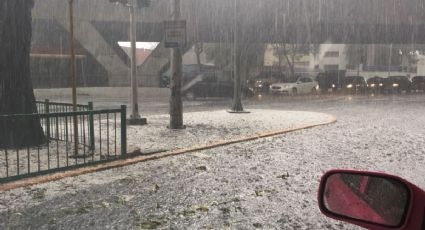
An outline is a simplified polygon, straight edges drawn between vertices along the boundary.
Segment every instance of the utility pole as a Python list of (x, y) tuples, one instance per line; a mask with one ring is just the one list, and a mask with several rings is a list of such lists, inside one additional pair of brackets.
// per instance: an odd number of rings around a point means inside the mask
[(392, 61), (392, 56), (393, 44), (390, 44), (390, 52), (389, 56), (388, 69), (388, 76), (390, 76)]
[[(72, 96), (73, 112), (77, 112), (77, 107), (76, 78), (76, 74), (75, 53), (75, 49), (74, 28), (74, 23), (73, 6), (74, 0), (70, 0), (68, 1), (69, 5), (69, 31), (70, 31), (69, 35), (71, 62), (71, 76), (72, 92)], [(77, 116), (73, 116), (74, 141), (74, 155), (77, 156), (78, 154), (78, 120)]]
[(136, 52), (136, 33), (135, 12), (136, 4), (135, 0), (132, 0), (129, 6), (130, 16), (130, 28), (129, 33), (130, 31), (131, 49), (131, 69), (130, 73), (131, 83), (131, 96), (132, 112), (128, 121), (128, 125), (147, 125), (147, 118), (141, 118), (139, 113), (138, 102), (138, 86), (137, 75)]
[(234, 93), (232, 107), (230, 111), (227, 112), (232, 113), (249, 113), (246, 111), (244, 111), (241, 100), (241, 79), (239, 67), (240, 67), (240, 53), (241, 51), (239, 41), (239, 33), (238, 18), (239, 0), (234, 0), (234, 17), (233, 40), (233, 64), (234, 86)]
[[(169, 129), (184, 129), (185, 127), (183, 123), (183, 110), (181, 90), (182, 80), (182, 55), (181, 51), (183, 44), (180, 45), (172, 49), (171, 54), (171, 78), (170, 87), (171, 91), (170, 104), (170, 120)], [(180, 20), (181, 14), (181, 9), (180, 0), (174, 0), (172, 10), (173, 8), (173, 20), (176, 21)]]

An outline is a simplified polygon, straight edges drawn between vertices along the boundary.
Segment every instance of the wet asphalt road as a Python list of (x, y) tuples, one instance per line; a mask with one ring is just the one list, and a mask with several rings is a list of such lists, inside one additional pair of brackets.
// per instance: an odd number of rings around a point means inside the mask
[[(139, 229), (153, 228), (162, 229), (356, 229), (352, 226), (324, 218), (317, 208), (316, 195), (320, 175), (331, 168), (346, 168), (387, 172), (400, 175), (425, 189), (425, 94), (417, 95), (371, 96), (318, 96), (313, 98), (301, 97), (292, 98), (288, 97), (267, 98), (245, 101), (245, 108), (271, 108), (279, 110), (315, 111), (333, 114), (339, 119), (335, 124), (292, 133), (149, 162), (32, 187), (3, 193), (0, 199), (0, 204), (10, 208), (0, 214), (0, 229)], [(224, 109), (228, 107), (229, 101), (215, 100), (190, 102), (187, 111)], [(156, 114), (167, 110), (157, 108)]]

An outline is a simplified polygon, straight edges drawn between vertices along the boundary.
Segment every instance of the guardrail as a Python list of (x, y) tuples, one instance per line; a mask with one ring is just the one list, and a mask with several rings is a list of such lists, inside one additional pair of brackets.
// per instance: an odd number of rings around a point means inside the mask
[[(0, 183), (3, 183), (29, 177), (86, 166), (102, 162), (115, 160), (126, 157), (127, 150), (126, 125), (126, 106), (122, 106), (118, 109), (98, 110), (84, 110), (93, 107), (91, 103), (85, 107), (80, 108), (85, 111), (69, 112), (59, 112), (70, 104), (60, 103), (49, 103), (44, 104), (49, 109), (42, 111), (48, 113), (8, 115), (0, 115), (0, 122), (18, 122), (24, 119), (35, 119), (39, 120), (44, 132), (47, 142), (35, 147), (0, 149)], [(75, 124), (78, 128), (78, 132), (75, 136), (74, 129)], [(51, 109), (52, 107), (54, 112), (52, 114)]]

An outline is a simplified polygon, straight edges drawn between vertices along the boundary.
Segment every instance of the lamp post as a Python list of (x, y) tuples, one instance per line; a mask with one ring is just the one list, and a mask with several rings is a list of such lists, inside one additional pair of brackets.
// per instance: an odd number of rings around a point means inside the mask
[(129, 5), (130, 19), (130, 27), (129, 31), (131, 43), (131, 69), (130, 73), (131, 83), (131, 98), (132, 112), (128, 121), (128, 125), (147, 125), (147, 118), (141, 118), (139, 113), (138, 102), (138, 86), (137, 75), (136, 52), (136, 34), (135, 13), (136, 1), (132, 0)]

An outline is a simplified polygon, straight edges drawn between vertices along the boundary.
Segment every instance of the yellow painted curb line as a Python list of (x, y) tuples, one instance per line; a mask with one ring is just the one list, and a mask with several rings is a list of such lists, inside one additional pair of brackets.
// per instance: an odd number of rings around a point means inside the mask
[(296, 131), (317, 127), (334, 123), (337, 121), (336, 117), (329, 115), (329, 120), (325, 122), (314, 124), (300, 126), (283, 130), (267, 132), (265, 133), (258, 133), (252, 136), (238, 138), (231, 140), (223, 140), (215, 142), (211, 144), (203, 145), (163, 152), (146, 156), (142, 156), (110, 162), (104, 164), (100, 164), (95, 166), (82, 168), (65, 172), (25, 179), (19, 181), (2, 184), (0, 186), (0, 191), (5, 191), (23, 187), (30, 186), (53, 181), (69, 177), (73, 177), (81, 175), (130, 165), (146, 161), (159, 159), (172, 156), (209, 149), (244, 142), (250, 141), (262, 138), (274, 136)]

